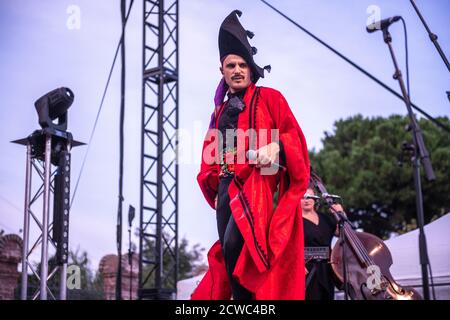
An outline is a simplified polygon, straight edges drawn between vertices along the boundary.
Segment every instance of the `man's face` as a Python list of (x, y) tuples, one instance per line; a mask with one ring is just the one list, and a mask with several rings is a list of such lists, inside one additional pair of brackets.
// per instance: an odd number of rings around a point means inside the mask
[(251, 72), (250, 68), (245, 60), (241, 57), (237, 55), (231, 54), (226, 56), (224, 60), (220, 69), (222, 74), (232, 93), (242, 90), (246, 88), (250, 85), (251, 81)]

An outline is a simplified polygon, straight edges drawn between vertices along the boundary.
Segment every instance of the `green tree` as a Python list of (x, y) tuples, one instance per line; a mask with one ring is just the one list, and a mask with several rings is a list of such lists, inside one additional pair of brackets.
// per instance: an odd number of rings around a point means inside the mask
[[(69, 250), (69, 257), (68, 266), (75, 265), (80, 268), (80, 289), (67, 289), (67, 300), (96, 300), (104, 298), (103, 290), (102, 279), (98, 271), (94, 275), (90, 267), (90, 261), (86, 251), (80, 251), (79, 247), (75, 251)], [(50, 289), (53, 296), (57, 299), (59, 298), (60, 282), (60, 271), (59, 271), (51, 277), (47, 283), (47, 285)], [(38, 279), (33, 273), (28, 276), (28, 289), (27, 291), (28, 299), (32, 299), (37, 290), (39, 289), (40, 283)], [(48, 261), (48, 272), (50, 273), (57, 266), (56, 256), (52, 255)], [(40, 275), (41, 269), (41, 263), (37, 263), (33, 266), (36, 271), (37, 275)], [(20, 285), (16, 293), (16, 298), (20, 298)], [(47, 298), (52, 299), (52, 297), (49, 293)]]
[[(395, 115), (385, 118), (380, 117), (368, 118), (357, 115), (344, 120), (336, 121), (333, 133), (325, 133), (322, 150), (310, 152), (311, 164), (314, 169), (322, 178), (329, 192), (341, 195), (347, 212), (356, 225), (366, 231), (387, 239), (392, 232), (403, 233), (414, 227), (416, 217), (415, 194), (412, 168), (409, 160), (411, 155), (402, 155), (401, 148), (403, 142), (412, 143), (412, 132), (404, 130), (410, 120), (406, 117)], [(448, 212), (450, 208), (449, 202), (450, 186), (448, 175), (450, 171), (450, 135), (426, 119), (420, 119), (419, 123), (423, 132), (424, 140), (430, 154), (436, 177), (435, 182), (428, 182), (422, 169), (422, 185), (424, 200), (425, 223)], [(450, 122), (446, 116), (437, 119), (448, 126)], [(397, 165), (402, 157), (404, 161), (402, 165)]]
[(104, 298), (102, 278), (99, 272), (97, 270), (94, 274), (91, 268), (89, 259), (87, 251), (80, 251), (80, 248), (78, 248), (74, 251), (69, 251), (69, 265), (75, 265), (80, 268), (81, 284), (80, 289), (72, 289), (67, 291), (68, 299), (73, 300), (95, 300)]
[(179, 259), (178, 280), (186, 279), (192, 277), (196, 275), (201, 271), (206, 270), (206, 266), (203, 262), (203, 253), (205, 250), (205, 248), (201, 247), (200, 244), (196, 244), (191, 248), (189, 248), (189, 244), (186, 238), (182, 238), (179, 247)]
[[(187, 238), (182, 238), (178, 245), (178, 280), (181, 280), (192, 277), (204, 270), (206, 270), (206, 265), (203, 261), (203, 253), (205, 249), (200, 246), (200, 244), (196, 244), (190, 248)], [(171, 256), (174, 251), (174, 245), (171, 245), (170, 250), (167, 246), (170, 238), (168, 234), (164, 233), (163, 237), (167, 240), (163, 241), (164, 247), (164, 254), (163, 259), (164, 271), (167, 275), (167, 270), (174, 270), (175, 266), (174, 261)], [(150, 261), (155, 261), (156, 257), (155, 241), (152, 239), (144, 238), (143, 251), (144, 259)], [(148, 278), (144, 285), (145, 288), (150, 288), (154, 287), (154, 271), (153, 266), (144, 266), (143, 275), (144, 280)], [(174, 288), (175, 284), (170, 282), (170, 277), (166, 277), (163, 281), (163, 286), (166, 288)]]

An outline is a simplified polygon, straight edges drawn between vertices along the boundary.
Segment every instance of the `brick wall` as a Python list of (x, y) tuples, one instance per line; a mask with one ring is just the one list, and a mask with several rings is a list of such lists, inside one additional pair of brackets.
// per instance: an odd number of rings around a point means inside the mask
[(22, 255), (22, 247), (23, 243), (21, 238), (17, 235), (13, 234), (8, 234), (10, 235), (0, 236), (0, 300), (9, 300), (14, 299), (14, 289), (18, 286), (20, 273), (18, 271), (18, 265), (21, 261)]
[[(132, 270), (131, 270), (128, 259), (128, 254), (124, 254), (121, 259), (122, 267), (122, 297), (125, 301), (130, 299), (130, 287), (132, 288), (131, 297), (132, 300), (137, 299), (138, 277), (138, 255), (133, 253), (132, 264)], [(107, 255), (102, 258), (99, 264), (99, 270), (103, 279), (103, 283), (104, 295), (106, 300), (115, 300), (116, 278), (117, 275), (118, 259), (117, 255), (111, 255)]]

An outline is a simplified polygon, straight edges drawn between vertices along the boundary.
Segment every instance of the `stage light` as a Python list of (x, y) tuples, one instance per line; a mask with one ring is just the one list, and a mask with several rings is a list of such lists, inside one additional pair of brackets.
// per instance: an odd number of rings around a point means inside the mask
[[(39, 123), (42, 128), (50, 128), (62, 131), (67, 131), (67, 112), (68, 108), (72, 105), (74, 98), (74, 94), (69, 88), (61, 87), (49, 92), (40, 98), (35, 102), (35, 107), (38, 114), (39, 119)], [(53, 123), (56, 119), (59, 123)]]

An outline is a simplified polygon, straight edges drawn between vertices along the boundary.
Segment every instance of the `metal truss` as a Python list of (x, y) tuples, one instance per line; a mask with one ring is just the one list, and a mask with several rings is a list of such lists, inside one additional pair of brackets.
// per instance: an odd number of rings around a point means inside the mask
[(178, 267), (178, 175), (177, 152), (178, 106), (178, 0), (164, 1), (156, 1), (144, 0), (143, 7), (143, 73), (142, 96), (141, 165), (140, 226), (139, 283), (139, 299), (173, 299), (176, 295), (176, 290)]
[[(68, 253), (69, 209), (70, 179), (70, 151), (72, 144), (72, 137), (70, 133), (53, 131), (49, 129), (35, 132), (27, 138), (12, 142), (27, 146), (24, 215), (22, 266), (21, 289), (21, 299), (25, 300), (29, 298), (45, 300), (49, 297), (55, 300), (57, 296), (61, 300), (66, 300), (66, 280)], [(29, 284), (34, 278), (39, 284), (39, 288), (34, 288), (35, 292), (28, 294)], [(54, 280), (59, 288), (50, 288), (49, 283), (59, 273), (60, 278)], [(55, 256), (54, 263), (49, 266), (49, 256)], [(40, 255), (32, 255), (40, 248)], [(42, 211), (42, 218), (38, 216), (37, 211)], [(33, 176), (37, 176), (37, 182), (33, 183)], [(52, 198), (53, 200), (53, 210), (50, 209)], [(60, 291), (58, 295), (53, 291)], [(53, 211), (53, 216), (49, 215)]]

